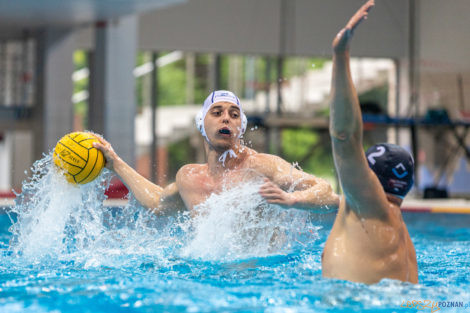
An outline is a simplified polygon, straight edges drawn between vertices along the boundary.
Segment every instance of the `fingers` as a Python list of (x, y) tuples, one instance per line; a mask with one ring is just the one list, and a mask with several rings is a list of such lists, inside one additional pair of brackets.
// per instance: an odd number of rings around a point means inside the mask
[(272, 182), (268, 179), (265, 179), (265, 183), (261, 186), (259, 190), (259, 194), (269, 203), (272, 204), (289, 205), (290, 203), (290, 199), (289, 194), (284, 191), (278, 186)]
[(101, 144), (103, 146), (109, 145), (109, 141), (108, 143), (102, 136), (97, 134), (93, 134), (98, 140)]
[(110, 143), (104, 139), (104, 138), (99, 135), (95, 134), (92, 134), (97, 138), (95, 139), (99, 140), (92, 143), (93, 147), (99, 150), (104, 154), (105, 160), (106, 168), (113, 170), (114, 166), (114, 161), (119, 158), (118, 157), (114, 151)]
[(93, 146), (98, 149), (102, 151), (103, 152), (112, 151), (112, 148), (110, 143), (100, 136), (94, 136), (97, 138), (98, 142), (93, 142)]
[(268, 180), (266, 181), (265, 179), (265, 183), (261, 186), (259, 190), (260, 194), (267, 194), (265, 195), (272, 194), (276, 194), (281, 193), (284, 191), (281, 189), (276, 185), (270, 181)]
[(93, 148), (94, 147), (102, 151), (103, 152), (105, 152), (106, 149), (104, 144), (101, 142), (93, 142), (92, 146), (93, 144)]
[(338, 53), (343, 52), (349, 49), (349, 43), (353, 35), (353, 32), (362, 21), (367, 18), (369, 12), (375, 4), (374, 0), (369, 0), (356, 12), (348, 22), (345, 27), (339, 32), (333, 41), (333, 47), (335, 52)]
[(266, 195), (262, 197), (270, 204), (275, 204), (287, 206), (291, 206), (293, 202), (292, 201), (291, 197), (286, 193), (282, 194), (278, 194)]
[(287, 204), (284, 200), (280, 199), (266, 199), (266, 201), (270, 204), (286, 205)]
[(357, 26), (365, 19), (367, 19), (368, 13), (372, 8), (375, 4), (374, 0), (370, 0), (362, 6), (350, 20), (347, 25), (346, 28), (351, 29), (353, 32)]
[(284, 195), (279, 193), (261, 193), (260, 191), (260, 195), (269, 203), (273, 203), (273, 201), (280, 202), (284, 203), (286, 200)]

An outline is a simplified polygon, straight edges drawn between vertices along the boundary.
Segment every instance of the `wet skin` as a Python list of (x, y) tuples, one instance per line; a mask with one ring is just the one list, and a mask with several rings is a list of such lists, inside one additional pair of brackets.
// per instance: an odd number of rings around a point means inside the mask
[(341, 199), (338, 214), (324, 248), (322, 259), (322, 272), (325, 277), (335, 278), (367, 283), (376, 283), (385, 277), (414, 283), (418, 282), (417, 266), (415, 250), (400, 212), (401, 199), (385, 192), (374, 172), (369, 168), (363, 148), (362, 137), (362, 118), (358, 98), (351, 78), (349, 66), (349, 46), (354, 30), (367, 16), (375, 1), (369, 1), (360, 8), (343, 29), (338, 33), (333, 42), (333, 70), (330, 125), (330, 130), (335, 164), (344, 195)]
[[(175, 182), (163, 188), (148, 181), (118, 157), (112, 148), (109, 142), (101, 138), (99, 143), (94, 146), (103, 151), (107, 161), (107, 167), (116, 173), (131, 191), (140, 203), (157, 214), (173, 212), (185, 208), (192, 211), (196, 205), (202, 203), (210, 194), (221, 192), (223, 184), (231, 186), (250, 179), (264, 179), (264, 183), (258, 192), (270, 203), (310, 210), (326, 210), (337, 207), (339, 200), (338, 196), (333, 192), (329, 183), (322, 179), (294, 168), (291, 164), (276, 156), (257, 152), (242, 145), (239, 138), (241, 126), (240, 110), (237, 105), (227, 102), (219, 102), (213, 104), (206, 115), (204, 125), (208, 139), (204, 143), (207, 159), (207, 163), (201, 164), (187, 164), (178, 171)], [(218, 160), (230, 148), (237, 156), (227, 156), (224, 163)], [(286, 191), (293, 187), (293, 192)]]

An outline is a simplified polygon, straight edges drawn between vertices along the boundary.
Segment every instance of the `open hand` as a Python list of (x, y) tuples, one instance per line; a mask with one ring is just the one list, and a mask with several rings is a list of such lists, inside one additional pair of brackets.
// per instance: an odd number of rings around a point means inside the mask
[(111, 169), (109, 170), (114, 170), (114, 161), (120, 158), (118, 156), (115, 152), (112, 147), (110, 143), (100, 136), (95, 134), (94, 133), (95, 137), (99, 140), (99, 142), (95, 142), (94, 141), (93, 146), (103, 152), (104, 156), (106, 160), (106, 168)]
[(333, 41), (332, 45), (335, 53), (340, 53), (348, 50), (350, 41), (353, 35), (353, 33), (356, 28), (363, 20), (367, 18), (369, 12), (374, 5), (374, 0), (369, 0), (355, 13), (346, 25), (336, 36)]
[(284, 191), (278, 186), (269, 180), (270, 179), (264, 178), (264, 184), (260, 187), (259, 192), (262, 197), (266, 199), (267, 203), (276, 204), (287, 206), (293, 206), (295, 203), (295, 199), (293, 195)]

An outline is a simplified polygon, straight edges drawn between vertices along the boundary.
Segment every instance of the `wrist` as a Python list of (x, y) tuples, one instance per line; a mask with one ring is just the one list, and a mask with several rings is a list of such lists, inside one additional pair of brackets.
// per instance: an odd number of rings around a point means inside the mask
[(334, 49), (334, 51), (333, 56), (334, 60), (347, 60), (349, 57), (349, 49), (347, 48), (343, 48), (345, 49)]
[(117, 172), (125, 166), (125, 162), (118, 156), (116, 154), (109, 158), (108, 160), (109, 166), (108, 168), (113, 171), (116, 172)]
[(298, 192), (294, 192), (292, 193), (287, 194), (289, 195), (288, 200), (288, 206), (293, 207), (295, 207), (299, 202), (295, 194), (296, 193)]

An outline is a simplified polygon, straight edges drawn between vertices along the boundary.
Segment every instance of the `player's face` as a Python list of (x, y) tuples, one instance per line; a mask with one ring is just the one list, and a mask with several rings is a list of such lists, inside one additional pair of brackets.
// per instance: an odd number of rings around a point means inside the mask
[(204, 122), (205, 131), (211, 144), (215, 147), (219, 147), (226, 150), (232, 147), (238, 140), (241, 129), (241, 121), (240, 110), (237, 105), (227, 102), (218, 102), (213, 104), (207, 113)]

